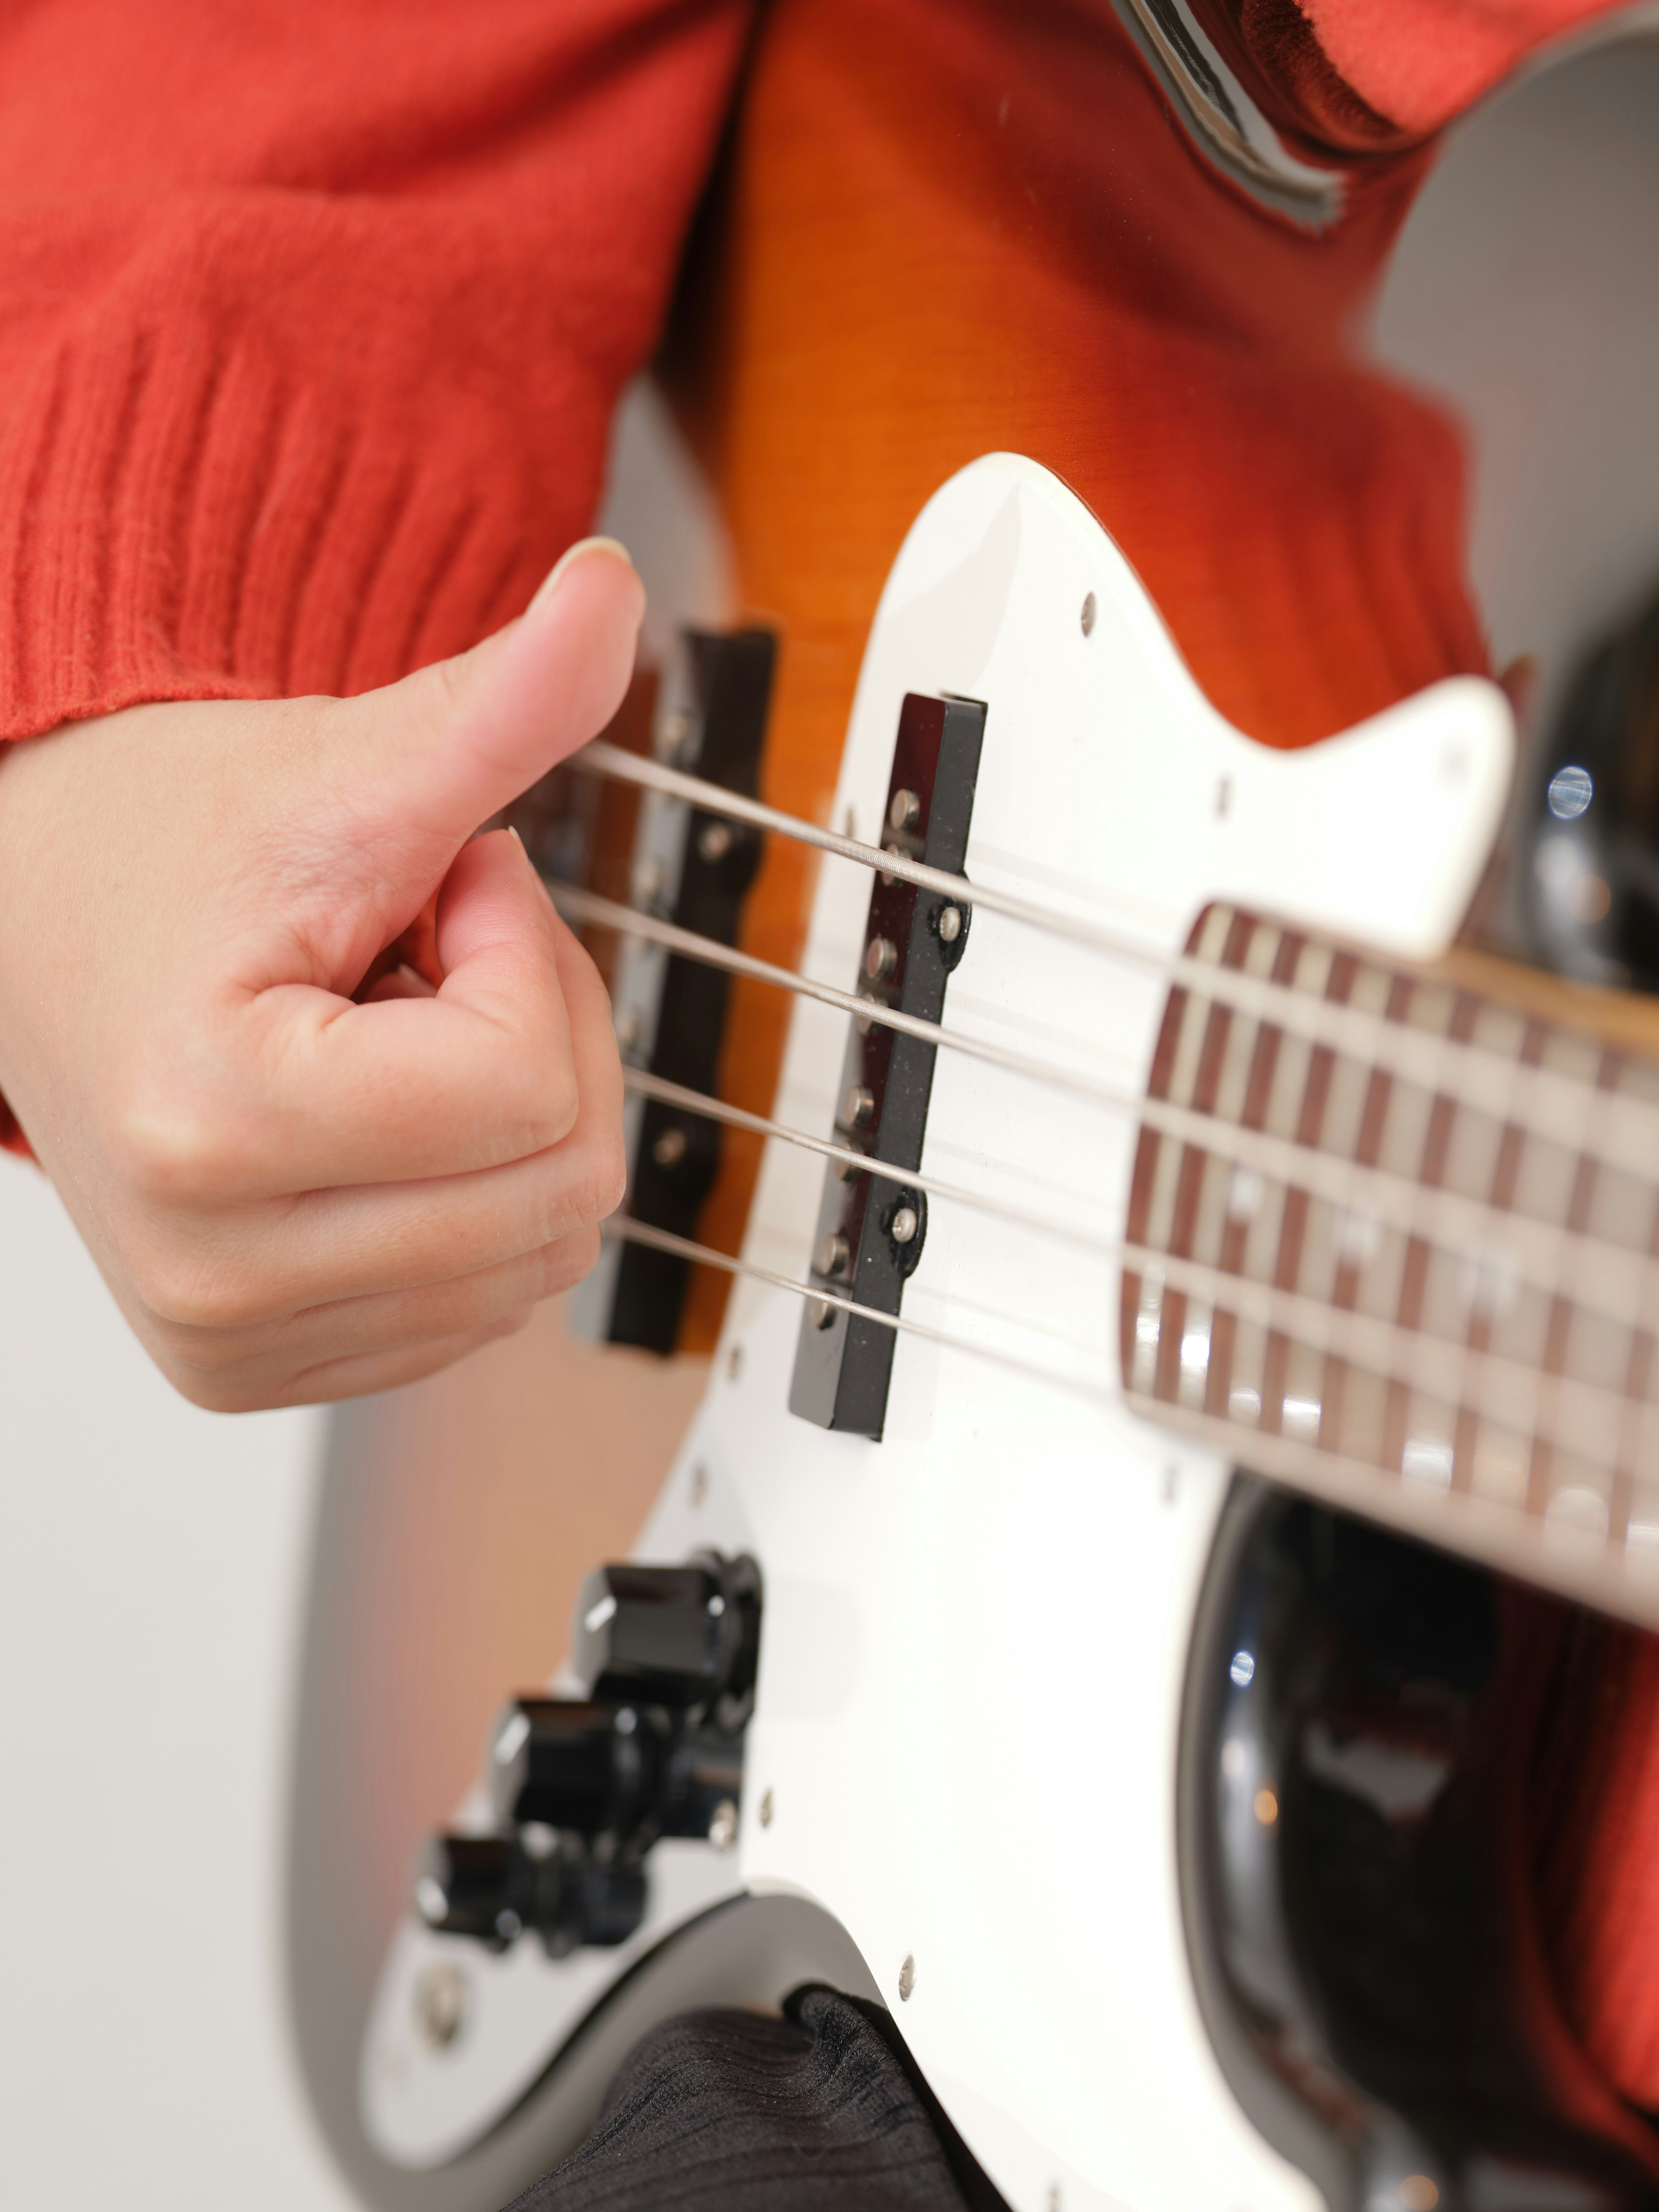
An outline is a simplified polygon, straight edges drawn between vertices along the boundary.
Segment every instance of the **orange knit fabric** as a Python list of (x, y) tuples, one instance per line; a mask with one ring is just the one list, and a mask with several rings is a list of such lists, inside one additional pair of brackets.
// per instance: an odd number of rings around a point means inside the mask
[(467, 644), (511, 614), (594, 510), (614, 398), (653, 345), (688, 216), (706, 172), (745, 30), (743, 0), (57, 0), (8, 13), (0, 32), (0, 737), (15, 738), (141, 700), (362, 690)]
[[(520, 609), (560, 550), (592, 520), (616, 395), (654, 346), (687, 222), (707, 171), (745, 35), (748, 0), (47, 0), (0, 21), (0, 739), (145, 701), (362, 691), (470, 644)], [(25, 1149), (2, 1103), (0, 1142)]]

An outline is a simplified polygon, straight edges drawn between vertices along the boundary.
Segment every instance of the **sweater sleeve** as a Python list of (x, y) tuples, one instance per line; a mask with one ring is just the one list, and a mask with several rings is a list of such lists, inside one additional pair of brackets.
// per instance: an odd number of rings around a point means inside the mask
[(0, 27), (0, 739), (148, 700), (360, 691), (465, 646), (514, 612), (595, 507), (614, 398), (654, 343), (687, 219), (707, 169), (744, 35), (744, 0), (37, 0)]

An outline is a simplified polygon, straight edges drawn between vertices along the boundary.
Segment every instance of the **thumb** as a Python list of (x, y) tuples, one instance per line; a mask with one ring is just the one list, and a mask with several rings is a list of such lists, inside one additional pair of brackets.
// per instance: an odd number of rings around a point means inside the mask
[(644, 589), (623, 546), (607, 538), (580, 540), (562, 556), (522, 616), (469, 652), (422, 670), (385, 690), (352, 702), (347, 768), (354, 820), (395, 831), (400, 841), (424, 834), (453, 853), (482, 823), (606, 726), (620, 706), (630, 678), (644, 601)]

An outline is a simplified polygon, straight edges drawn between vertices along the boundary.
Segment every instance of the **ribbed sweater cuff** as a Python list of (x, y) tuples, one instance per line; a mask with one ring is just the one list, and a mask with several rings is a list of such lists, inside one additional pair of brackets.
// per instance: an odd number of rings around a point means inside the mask
[(361, 692), (466, 646), (521, 607), (562, 543), (580, 528), (594, 493), (605, 416), (598, 393), (573, 392), (573, 447), (594, 457), (532, 514), (521, 477), (501, 459), (526, 442), (487, 396), (419, 396), (343, 376), (310, 380), (286, 374), (264, 348), (202, 325), (145, 323), (64, 344), (13, 389), (0, 438), (0, 738), (15, 739), (144, 701)]

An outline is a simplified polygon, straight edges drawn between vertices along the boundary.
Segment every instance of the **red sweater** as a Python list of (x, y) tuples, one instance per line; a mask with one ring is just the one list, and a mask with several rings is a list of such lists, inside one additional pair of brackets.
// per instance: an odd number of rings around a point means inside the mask
[(743, 0), (57, 0), (7, 12), (0, 58), (0, 738), (146, 700), (362, 690), (471, 643), (514, 611), (595, 507), (612, 403), (657, 336), (681, 240), (723, 116), (746, 21)]
[[(684, 231), (731, 93), (750, 0), (38, 0), (0, 23), (0, 740), (149, 700), (361, 691), (466, 646), (520, 608), (559, 550), (592, 520), (615, 397), (653, 347)], [(1594, 1736), (1610, 1781), (1555, 1892), (1558, 1962), (1575, 2028), (1628, 2094), (1659, 2102), (1659, 2008), (1646, 1968), (1659, 1942), (1659, 1760), (1653, 1753), (1659, 1672), (1644, 1646)], [(1316, 77), (1382, 139), (1432, 130), (1544, 40), (1614, 0), (1207, 0), (1271, 76)], [(1638, 1982), (1620, 1978), (1639, 1931)], [(19, 1139), (0, 1101), (0, 1142)]]

